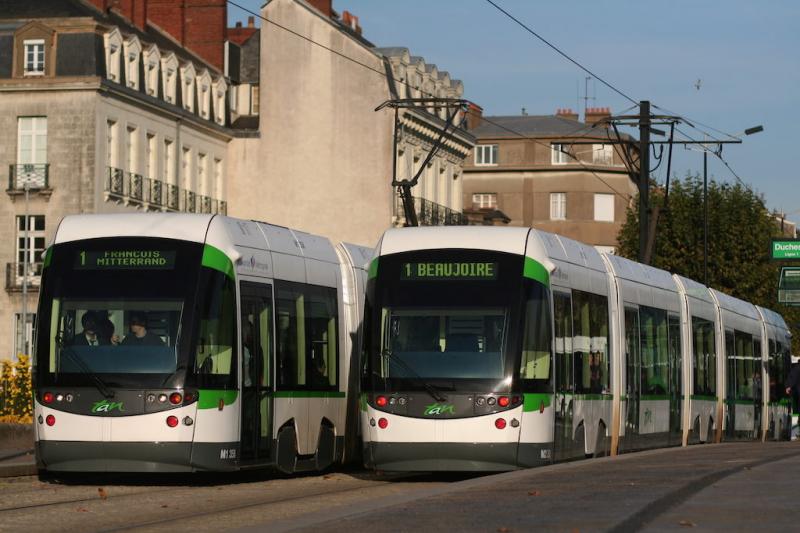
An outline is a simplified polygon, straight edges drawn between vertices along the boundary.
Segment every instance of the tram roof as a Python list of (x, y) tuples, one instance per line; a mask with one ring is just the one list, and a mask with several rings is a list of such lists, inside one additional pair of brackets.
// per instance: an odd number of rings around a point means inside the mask
[(713, 304), (714, 301), (709, 292), (707, 287), (701, 283), (689, 278), (676, 274), (672, 275), (679, 283), (683, 287), (684, 291), (688, 296)]
[(630, 260), (620, 256), (609, 254), (604, 255), (613, 269), (615, 276), (618, 278), (654, 287), (657, 287), (668, 291), (677, 292), (677, 286), (675, 281), (670, 273), (664, 270)]
[(512, 227), (480, 226), (438, 226), (434, 227), (414, 227), (390, 229), (385, 232), (379, 246), (379, 256), (418, 250), (445, 249), (468, 249), (494, 251), (524, 255), (530, 228)]
[(759, 306), (756, 306), (757, 310), (761, 313), (765, 322), (771, 325), (784, 329), (788, 329), (784, 319), (780, 314), (770, 309)]
[(165, 213), (132, 213), (130, 214), (102, 214), (68, 215), (61, 222), (56, 232), (54, 244), (89, 239), (115, 237), (150, 237), (176, 239), (204, 243), (211, 218), (215, 215), (205, 214)]
[(711, 288), (710, 291), (717, 301), (720, 308), (727, 311), (749, 318), (756, 320), (760, 320), (761, 318), (756, 308), (752, 303), (742, 300), (721, 292), (715, 289)]

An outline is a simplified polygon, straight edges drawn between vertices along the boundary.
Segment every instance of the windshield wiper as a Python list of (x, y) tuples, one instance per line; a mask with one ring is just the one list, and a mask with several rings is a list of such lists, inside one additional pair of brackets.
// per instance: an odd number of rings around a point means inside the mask
[(115, 392), (107, 386), (103, 380), (98, 377), (74, 351), (71, 346), (64, 347), (61, 343), (57, 343), (62, 355), (66, 354), (79, 369), (84, 374), (90, 377), (94, 385), (97, 389), (105, 398), (110, 399), (115, 397)]
[(382, 356), (395, 362), (405, 370), (407, 374), (423, 386), (425, 389), (436, 401), (441, 402), (447, 401), (447, 397), (443, 395), (439, 389), (425, 380), (418, 374), (407, 363), (397, 356), (390, 349), (384, 349), (381, 353)]

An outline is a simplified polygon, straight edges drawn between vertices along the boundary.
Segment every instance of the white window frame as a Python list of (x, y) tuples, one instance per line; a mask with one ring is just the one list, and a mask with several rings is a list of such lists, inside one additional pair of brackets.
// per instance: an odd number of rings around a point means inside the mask
[[(45, 39), (27, 39), (23, 41), (23, 57), (24, 65), (23, 76), (43, 76), (45, 73)], [(29, 54), (32, 55), (29, 59)]]
[(214, 164), (214, 197), (218, 200), (223, 200), (224, 182), (224, 175), (223, 160), (221, 159), (215, 158), (213, 162)]
[(107, 148), (107, 166), (111, 168), (119, 168), (119, 156), (118, 127), (118, 121), (111, 119), (107, 119), (106, 137), (107, 143), (106, 150)]
[(139, 132), (138, 127), (134, 124), (128, 124), (126, 127), (126, 170), (131, 174), (139, 174)]
[(27, 312), (27, 324), (25, 328), (24, 337), (25, 346), (21, 347), (19, 346), (20, 334), (20, 326), (23, 320), (22, 313), (14, 313), (14, 355), (21, 354), (31, 356), (33, 347), (34, 332), (36, 323), (36, 314), (34, 309), (34, 312)]
[(473, 207), (480, 209), (497, 209), (497, 193), (472, 193), (472, 201)]
[(567, 144), (563, 143), (551, 143), (551, 164), (556, 165), (568, 164), (573, 160), (572, 156), (568, 152)]
[(198, 100), (198, 113), (203, 119), (211, 119), (212, 79), (207, 69), (205, 69), (196, 77), (196, 84)]
[[(15, 229), (16, 233), (15, 244), (15, 265), (21, 265), (25, 262), (28, 262), (29, 266), (28, 272), (29, 284), (38, 286), (42, 276), (35, 274), (34, 264), (43, 261), (42, 254), (46, 247), (46, 238), (45, 234), (46, 226), (46, 220), (45, 215), (38, 215), (32, 214), (27, 216), (27, 243), (25, 240), (25, 227), (20, 228), (20, 223), (25, 223), (25, 215), (17, 215), (15, 219)], [(22, 276), (17, 272), (17, 284), (21, 285), (23, 282)], [(42, 220), (41, 229), (36, 229), (36, 220)], [(40, 239), (40, 247), (35, 245), (37, 239)]]
[(163, 143), (164, 152), (163, 153), (164, 168), (163, 173), (164, 181), (170, 185), (176, 186), (177, 182), (175, 174), (175, 143), (173, 139), (168, 138), (164, 138)]
[(550, 220), (566, 220), (567, 208), (567, 197), (566, 192), (555, 192), (550, 194)]
[(593, 163), (595, 164), (607, 166), (612, 166), (614, 162), (613, 155), (614, 152), (613, 145), (609, 144), (593, 144)]
[(225, 126), (226, 108), (228, 87), (224, 79), (220, 77), (213, 83), (213, 93), (212, 97), (213, 101), (214, 120), (217, 124)]
[(158, 153), (158, 139), (156, 134), (148, 131), (146, 134), (146, 141), (145, 145), (146, 153), (146, 178), (152, 179), (158, 179), (159, 174), (158, 169), (158, 164), (159, 160)]
[[(29, 164), (38, 165), (47, 163), (47, 117), (37, 116), (19, 116), (18, 121), (17, 150), (17, 164), (22, 165)], [(24, 141), (28, 137), (30, 141), (30, 149), (23, 149)]]
[(496, 166), (498, 163), (499, 144), (480, 144), (475, 146), (475, 157), (474, 161), (476, 166)]
[(594, 193), (594, 220), (602, 222), (615, 222), (615, 195), (607, 193)]

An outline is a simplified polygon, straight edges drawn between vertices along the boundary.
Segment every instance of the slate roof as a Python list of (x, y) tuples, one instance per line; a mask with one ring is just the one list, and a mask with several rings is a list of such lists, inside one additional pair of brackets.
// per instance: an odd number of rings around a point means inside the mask
[[(591, 127), (582, 122), (554, 115), (523, 115), (521, 116), (486, 116), (479, 126), (469, 131), (478, 139), (487, 138), (517, 138), (521, 135), (535, 137), (583, 137), (608, 139), (608, 130), (601, 126)], [(625, 134), (620, 134), (625, 138), (631, 138)]]

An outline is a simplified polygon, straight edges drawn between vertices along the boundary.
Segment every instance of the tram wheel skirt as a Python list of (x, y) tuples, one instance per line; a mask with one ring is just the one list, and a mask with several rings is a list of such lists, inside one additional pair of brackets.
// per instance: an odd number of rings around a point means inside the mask
[(494, 472), (507, 471), (550, 463), (552, 444), (524, 443), (412, 443), (366, 442), (364, 446), (365, 467), (389, 471), (461, 471), (465, 472), (478, 471)]

